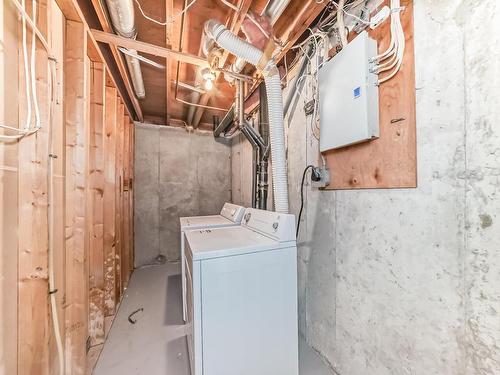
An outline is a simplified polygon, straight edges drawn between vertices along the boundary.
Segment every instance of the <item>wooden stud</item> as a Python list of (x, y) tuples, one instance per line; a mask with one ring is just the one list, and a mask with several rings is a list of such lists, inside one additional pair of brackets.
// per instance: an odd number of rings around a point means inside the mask
[[(47, 131), (48, 115), (48, 78), (47, 71), (48, 57), (46, 52), (37, 41), (36, 54), (37, 93), (40, 112), (41, 128), (38, 133), (23, 139), (19, 142), (19, 216), (18, 220), (19, 228), (18, 245), (19, 249), (18, 268), (19, 287), (18, 296), (18, 374), (38, 374), (43, 375), (49, 373), (49, 345), (50, 329), (47, 318), (49, 314), (48, 295), (48, 254), (47, 189), (48, 135)], [(47, 0), (41, 0), (38, 4), (36, 25), (45, 36), (48, 32), (47, 15)], [(19, 109), (20, 124), (25, 124), (25, 100), (21, 99)], [(20, 87), (24, 87), (25, 78), (23, 69), (19, 69), (20, 75)], [(28, 32), (28, 45), (31, 45), (31, 33)], [(31, 14), (31, 5), (27, 11)], [(22, 65), (22, 55), (20, 59)]]
[[(17, 374), (18, 350), (18, 333), (17, 329), (18, 315), (18, 275), (19, 241), (18, 237), (19, 229), (19, 193), (18, 189), (19, 169), (19, 144), (15, 142), (0, 142), (0, 267), (1, 271), (0, 286), (0, 315), (3, 329), (0, 329), (0, 351), (2, 355), (0, 372), (4, 374)], [(22, 65), (22, 56), (18, 55), (19, 45), (18, 31), (20, 23), (16, 10), (12, 7), (6, 7), (4, 2), (0, 7), (0, 38), (2, 45), (0, 52), (0, 92), (10, 94), (2, 96), (2, 104), (0, 108), (0, 123), (7, 124), (18, 124), (22, 126), (21, 108), (17, 111), (18, 106), (25, 102), (25, 95), (23, 81), (16, 78)], [(0, 131), (3, 135), (8, 132)]]
[[(52, 158), (53, 170), (53, 205), (54, 219), (52, 232), (54, 243), (53, 247), (55, 288), (58, 291), (54, 294), (56, 300), (58, 319), (60, 323), (60, 333), (64, 344), (65, 330), (65, 296), (66, 292), (65, 273), (66, 265), (65, 244), (65, 131), (63, 96), (64, 47), (65, 29), (65, 19), (61, 11), (53, 1), (50, 7), (50, 31), (48, 40), (53, 56), (58, 60), (55, 67), (54, 104), (52, 120), (52, 152), (56, 157)], [(59, 365), (55, 334), (50, 316), (49, 315), (50, 335), (50, 368), (53, 373), (58, 369)]]
[(130, 156), (129, 154), (130, 161), (129, 194), (129, 200), (130, 212), (129, 216), (130, 218), (130, 242), (129, 259), (130, 272), (132, 272), (134, 268), (134, 204), (134, 183), (135, 179), (134, 174), (135, 147), (135, 124), (131, 121), (130, 128)]
[(182, 62), (203, 67), (207, 67), (208, 63), (206, 59), (191, 54), (179, 52), (163, 47), (119, 36), (115, 34), (108, 33), (98, 30), (92, 29), (92, 33), (95, 39), (99, 42), (107, 43), (111, 45), (119, 46), (130, 49), (134, 49), (138, 51), (161, 57), (173, 59)]
[(123, 227), (122, 203), (123, 203), (122, 193), (123, 179), (123, 139), (124, 117), (124, 106), (120, 99), (117, 107), (116, 128), (116, 144), (115, 171), (116, 175), (115, 196), (115, 218), (116, 242), (115, 257), (115, 288), (117, 300), (121, 297), (122, 287), (121, 269), (122, 265)]
[(116, 246), (115, 231), (115, 190), (116, 176), (115, 172), (116, 128), (116, 121), (118, 101), (116, 88), (112, 87), (106, 87), (105, 92), (105, 124), (104, 143), (103, 147), (104, 151), (104, 194), (103, 198), (104, 210), (103, 214), (104, 234), (104, 273), (105, 289), (104, 287), (105, 316), (109, 316), (114, 315), (117, 301), (115, 289), (115, 252)]
[(123, 287), (126, 287), (128, 283), (130, 271), (130, 263), (129, 265), (130, 257), (129, 253), (130, 251), (130, 228), (129, 224), (130, 218), (129, 195), (129, 182), (130, 178), (129, 174), (130, 170), (130, 161), (129, 157), (130, 149), (130, 119), (126, 114), (124, 119), (123, 144), (123, 196), (121, 201), (123, 218), (123, 236), (122, 251), (121, 262), (122, 260), (121, 269), (121, 278)]
[(86, 127), (87, 115), (87, 71), (89, 62), (86, 53), (86, 32), (83, 24), (72, 21), (66, 21), (65, 86), (66, 152), (66, 303), (66, 374), (85, 374), (86, 345), (88, 329), (88, 286), (88, 275), (86, 250), (89, 242), (86, 236), (86, 224), (87, 154), (87, 131)]
[(89, 191), (90, 196), (89, 231), (91, 245), (89, 255), (89, 327), (90, 345), (95, 346), (104, 342), (104, 250), (103, 232), (104, 228), (103, 207), (104, 179), (103, 150), (104, 106), (104, 92), (105, 88), (104, 79), (104, 65), (100, 62), (92, 62), (90, 82), (91, 80), (90, 126)]

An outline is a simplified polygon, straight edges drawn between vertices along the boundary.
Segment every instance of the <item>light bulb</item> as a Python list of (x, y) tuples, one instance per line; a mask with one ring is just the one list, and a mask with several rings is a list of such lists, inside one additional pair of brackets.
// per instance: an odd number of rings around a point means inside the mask
[(208, 91), (212, 90), (213, 86), (213, 81), (211, 79), (207, 79), (206, 81), (205, 79), (205, 84), (204, 86), (207, 91)]

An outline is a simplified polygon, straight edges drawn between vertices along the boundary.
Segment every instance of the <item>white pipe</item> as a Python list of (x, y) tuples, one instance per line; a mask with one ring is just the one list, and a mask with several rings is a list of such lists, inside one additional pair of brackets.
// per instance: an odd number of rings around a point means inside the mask
[[(137, 34), (135, 26), (135, 17), (134, 4), (133, 0), (106, 0), (107, 6), (113, 27), (117, 34), (128, 38), (135, 39)], [(143, 78), (139, 60), (126, 53), (125, 58), (136, 96), (140, 99), (145, 98), (145, 91)], [(132, 54), (137, 54), (137, 51), (133, 50), (128, 50)]]
[[(283, 104), (280, 78), (274, 60), (270, 59), (263, 70), (268, 100), (269, 122), (272, 165), (273, 186), (275, 206), (275, 211), (287, 214), (289, 210), (288, 203), (287, 169), (286, 163), (284, 130), (283, 122)], [(225, 26), (214, 20), (210, 20), (205, 23), (205, 33), (214, 40), (217, 44), (231, 53), (237, 56), (259, 68), (261, 66), (260, 62), (263, 57), (263, 52), (247, 42), (242, 40), (227, 29)]]

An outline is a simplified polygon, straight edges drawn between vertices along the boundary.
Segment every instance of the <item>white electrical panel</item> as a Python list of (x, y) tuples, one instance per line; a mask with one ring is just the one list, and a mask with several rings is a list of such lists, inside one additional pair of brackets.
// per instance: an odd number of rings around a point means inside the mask
[(333, 59), (324, 64), (319, 73), (320, 117), (320, 151), (323, 152), (370, 140), (379, 137), (379, 117), (378, 76), (370, 71), (371, 66), (370, 59), (377, 55), (377, 42), (369, 37), (368, 32), (362, 32), (336, 55)]

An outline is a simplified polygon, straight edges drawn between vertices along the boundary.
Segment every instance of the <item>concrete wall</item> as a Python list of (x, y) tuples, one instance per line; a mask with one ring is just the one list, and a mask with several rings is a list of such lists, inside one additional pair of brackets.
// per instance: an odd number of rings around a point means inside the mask
[(227, 141), (215, 140), (210, 133), (188, 133), (184, 130), (153, 125), (136, 124), (135, 181), (135, 267), (153, 262), (154, 258), (160, 254), (166, 255), (168, 261), (178, 260), (180, 255), (179, 232), (179, 217), (215, 214), (219, 213), (224, 203), (231, 200), (231, 169), (230, 158), (231, 150)]
[[(500, 118), (500, 24), (494, 21), (500, 16), (500, 4), (494, 0), (445, 1), (415, 0), (415, 33), (417, 77), (418, 189), (322, 192), (307, 186), (306, 203), (299, 240), (299, 297), (300, 333), (341, 375), (423, 374), (428, 375), (457, 374), (484, 375), (500, 374), (500, 129), (498, 125)], [(304, 167), (311, 163), (317, 164), (317, 142), (311, 134), (309, 120), (302, 112), (303, 102), (299, 101), (293, 118), (288, 125), (289, 189), (292, 212), (298, 213), (300, 201), (300, 180)]]

